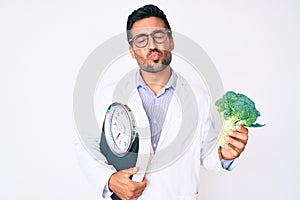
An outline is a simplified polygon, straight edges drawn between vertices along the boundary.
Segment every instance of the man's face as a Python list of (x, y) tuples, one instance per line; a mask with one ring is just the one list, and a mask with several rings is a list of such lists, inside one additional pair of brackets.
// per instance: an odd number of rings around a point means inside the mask
[(131, 30), (132, 42), (132, 46), (129, 47), (132, 57), (136, 59), (138, 64), (142, 70), (152, 73), (156, 73), (161, 71), (165, 69), (170, 63), (172, 59), (172, 55), (171, 52), (174, 48), (174, 43), (172, 37), (170, 38), (167, 30), (164, 23), (160, 18), (154, 17), (150, 17), (148, 18), (142, 19), (135, 22)]

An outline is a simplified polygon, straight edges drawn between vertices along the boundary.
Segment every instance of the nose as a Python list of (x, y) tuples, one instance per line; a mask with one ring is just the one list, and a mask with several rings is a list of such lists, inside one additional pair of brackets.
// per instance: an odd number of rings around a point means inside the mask
[(149, 49), (155, 49), (156, 48), (156, 44), (154, 40), (151, 36), (149, 36), (148, 41), (148, 45), (147, 45)]

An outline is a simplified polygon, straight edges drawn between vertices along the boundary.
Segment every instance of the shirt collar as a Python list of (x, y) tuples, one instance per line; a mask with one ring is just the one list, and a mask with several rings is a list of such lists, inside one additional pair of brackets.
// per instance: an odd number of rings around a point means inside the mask
[[(175, 89), (177, 81), (178, 76), (177, 75), (173, 70), (171, 67), (171, 75), (167, 83), (164, 87), (164, 89), (172, 88)], [(136, 83), (138, 88), (140, 86), (144, 88), (148, 88), (148, 87), (143, 79), (141, 75), (140, 70), (138, 70), (136, 74)]]

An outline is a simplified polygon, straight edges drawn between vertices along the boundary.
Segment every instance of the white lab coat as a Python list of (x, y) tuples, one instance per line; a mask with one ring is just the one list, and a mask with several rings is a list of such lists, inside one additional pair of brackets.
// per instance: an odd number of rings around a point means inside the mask
[[(210, 110), (210, 98), (202, 89), (195, 84), (191, 85), (197, 100), (199, 116), (199, 122), (197, 128), (194, 129), (195, 133), (192, 140), (181, 156), (179, 156), (171, 162), (167, 164), (160, 165), (164, 156), (157, 156), (161, 150), (168, 147), (176, 137), (182, 120), (182, 103), (177, 97), (176, 92), (185, 91), (187, 83), (179, 74), (174, 95), (169, 106), (162, 132), (156, 151), (150, 164), (146, 174), (147, 182), (147, 186), (142, 195), (139, 199), (144, 200), (154, 200), (177, 199), (188, 200), (199, 199), (198, 195), (200, 178), (200, 165), (202, 164), (206, 169), (216, 171), (225, 171), (221, 165), (218, 154), (218, 146), (214, 143), (210, 151), (205, 155), (201, 155), (202, 151), (201, 148), (204, 143), (206, 135), (212, 130), (212, 116)], [(84, 172), (88, 178), (96, 188), (99, 193), (100, 199), (102, 199), (103, 190), (111, 175), (116, 171), (112, 166), (108, 165), (106, 159), (99, 151), (99, 146), (101, 133), (98, 138), (90, 138), (90, 144), (84, 145), (78, 140), (76, 140), (76, 150), (79, 162)], [(107, 84), (110, 86), (101, 86), (96, 91), (100, 91), (99, 96), (96, 93), (95, 105), (96, 115), (97, 119), (104, 119), (105, 113), (107, 108), (112, 102), (112, 96), (115, 84)], [(143, 109), (142, 102), (136, 89), (131, 95), (129, 106), (133, 109), (137, 109), (146, 115)], [(136, 85), (136, 70), (125, 79), (127, 83), (121, 85), (124, 87)], [(99, 125), (101, 128), (103, 120), (99, 120)], [(91, 156), (88, 152), (92, 153), (95, 156)], [(143, 126), (141, 121), (139, 126)], [(179, 144), (177, 148), (182, 148)], [(87, 148), (83, 147), (90, 146)]]

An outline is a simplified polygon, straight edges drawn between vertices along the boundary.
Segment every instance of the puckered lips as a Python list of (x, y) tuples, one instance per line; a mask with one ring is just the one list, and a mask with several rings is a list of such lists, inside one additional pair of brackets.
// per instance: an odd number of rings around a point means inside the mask
[(149, 58), (153, 61), (158, 61), (160, 59), (161, 55), (159, 52), (151, 52), (149, 56)]

